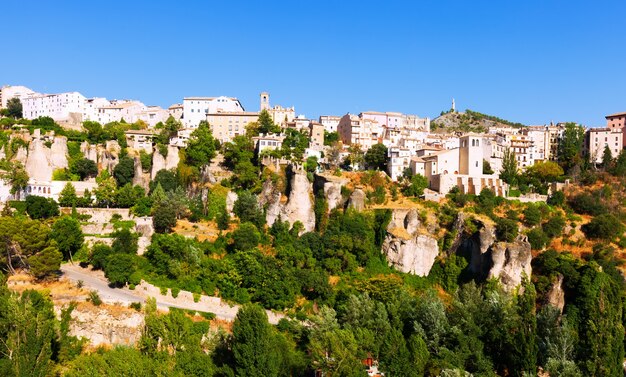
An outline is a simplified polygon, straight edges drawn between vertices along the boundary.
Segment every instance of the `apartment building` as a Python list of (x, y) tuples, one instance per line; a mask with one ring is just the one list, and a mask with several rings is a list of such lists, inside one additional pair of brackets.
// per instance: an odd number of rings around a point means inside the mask
[(142, 103), (137, 101), (125, 100), (112, 100), (108, 105), (99, 107), (97, 114), (97, 121), (102, 124), (105, 124), (113, 122), (118, 122), (122, 120), (128, 123), (133, 123), (140, 120), (140, 115), (148, 108)]
[[(622, 133), (626, 133), (626, 112), (620, 112), (622, 113), (617, 113), (609, 115), (605, 117), (607, 121), (607, 128), (611, 129), (614, 132), (621, 131)], [(623, 136), (623, 147), (626, 147), (626, 136)]]
[(310, 136), (309, 148), (315, 150), (319, 151), (323, 150), (324, 146), (324, 133), (325, 129), (323, 125), (319, 123), (315, 122), (310, 122), (308, 127), (310, 132), (309, 134)]
[(196, 128), (201, 120), (207, 120), (207, 114), (232, 113), (243, 113), (245, 110), (240, 102), (237, 98), (221, 96), (219, 97), (185, 97), (183, 100), (183, 114), (182, 118), (184, 126), (190, 128)]
[(318, 122), (323, 125), (326, 132), (337, 132), (337, 127), (342, 117), (338, 116), (328, 115), (322, 115), (321, 117), (320, 115)]
[(223, 143), (232, 141), (235, 136), (244, 135), (248, 124), (249, 123), (258, 121), (259, 112), (219, 112), (206, 114), (205, 119), (210, 125), (212, 130), (213, 136)]
[(585, 137), (585, 147), (591, 162), (597, 163), (601, 163), (604, 153), (605, 147), (609, 147), (613, 158), (617, 157), (623, 148), (623, 129), (619, 128), (610, 128), (590, 128), (586, 130)]
[(382, 141), (383, 134), (384, 130), (383, 125), (379, 124), (377, 120), (369, 118), (362, 118), (358, 116), (350, 114), (346, 114), (341, 119), (337, 128), (340, 140), (346, 145), (359, 145), (363, 151), (367, 151), (372, 146)]
[(153, 153), (153, 144), (154, 132), (151, 130), (127, 130), (125, 134), (128, 146), (129, 147), (137, 151), (142, 150), (148, 153)]
[(85, 97), (77, 92), (66, 92), (68, 93), (48, 94), (34, 94), (21, 98), (23, 109), (23, 117), (27, 119), (34, 119), (45, 116), (50, 117), (57, 121), (64, 121), (69, 119), (73, 114), (77, 114), (81, 119), (85, 109)]
[(0, 90), (0, 108), (6, 108), (8, 100), (14, 98), (18, 98), (21, 102), (23, 98), (37, 94), (39, 94), (30, 89), (24, 86), (18, 86), (4, 85)]

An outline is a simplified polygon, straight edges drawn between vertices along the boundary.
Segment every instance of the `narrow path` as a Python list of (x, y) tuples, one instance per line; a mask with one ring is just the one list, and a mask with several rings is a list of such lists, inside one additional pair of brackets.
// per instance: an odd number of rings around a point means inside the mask
[[(218, 319), (229, 321), (233, 321), (240, 306), (236, 305), (231, 306), (223, 302), (220, 298), (207, 296), (201, 296), (197, 303), (193, 299), (193, 295), (189, 292), (181, 291), (176, 299), (169, 294), (165, 295), (160, 294), (160, 289), (144, 281), (133, 290), (126, 288), (113, 288), (109, 287), (108, 282), (101, 271), (95, 271), (88, 268), (82, 268), (77, 264), (68, 264), (61, 265), (61, 270), (65, 278), (75, 282), (82, 281), (83, 286), (91, 290), (97, 291), (101, 299), (108, 303), (120, 303), (126, 306), (133, 302), (138, 302), (145, 303), (147, 298), (152, 297), (156, 298), (157, 308), (164, 310), (171, 308), (175, 308), (193, 310), (214, 313)], [(285, 315), (267, 311), (269, 322), (275, 325)]]

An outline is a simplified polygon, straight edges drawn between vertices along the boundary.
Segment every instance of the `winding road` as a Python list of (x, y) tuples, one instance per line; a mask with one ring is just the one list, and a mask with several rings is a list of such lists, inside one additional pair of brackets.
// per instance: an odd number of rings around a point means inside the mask
[[(181, 291), (175, 299), (171, 294), (162, 295), (159, 288), (142, 281), (133, 291), (127, 288), (110, 288), (102, 271), (95, 271), (88, 268), (83, 268), (76, 264), (67, 263), (60, 266), (64, 277), (74, 282), (82, 282), (83, 287), (96, 291), (104, 302), (113, 304), (118, 303), (127, 306), (131, 303), (136, 302), (145, 303), (147, 298), (152, 297), (156, 298), (157, 308), (163, 310), (174, 308), (214, 313), (217, 319), (228, 321), (233, 321), (239, 309), (238, 305), (229, 305), (223, 302), (220, 298), (208, 296), (201, 296), (197, 303), (193, 299), (193, 295), (189, 292)], [(269, 323), (275, 324), (285, 316), (267, 310)]]

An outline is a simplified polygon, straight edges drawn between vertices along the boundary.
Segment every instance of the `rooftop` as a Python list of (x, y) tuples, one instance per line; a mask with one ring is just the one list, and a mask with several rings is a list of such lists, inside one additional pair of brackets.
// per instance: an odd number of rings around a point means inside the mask
[(620, 112), (622, 113), (617, 113), (605, 116), (605, 118), (618, 117), (622, 116), (626, 116), (626, 112)]

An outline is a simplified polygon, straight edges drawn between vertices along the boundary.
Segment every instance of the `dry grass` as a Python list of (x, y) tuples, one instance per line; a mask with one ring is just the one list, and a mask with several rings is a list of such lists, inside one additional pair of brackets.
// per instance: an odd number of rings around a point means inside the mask
[(196, 238), (200, 241), (205, 241), (214, 242), (218, 237), (221, 231), (224, 234), (231, 232), (237, 228), (237, 224), (230, 224), (229, 229), (222, 231), (219, 230), (215, 221), (206, 221), (194, 223), (187, 220), (178, 220), (175, 228), (173, 229), (176, 234), (191, 238)]
[(67, 303), (73, 301), (83, 301), (87, 298), (88, 292), (86, 289), (79, 288), (74, 284), (66, 280), (48, 281), (38, 281), (31, 276), (25, 273), (19, 273), (8, 278), (7, 283), (8, 287), (13, 291), (21, 293), (26, 290), (33, 290), (42, 291), (48, 293), (54, 303)]

